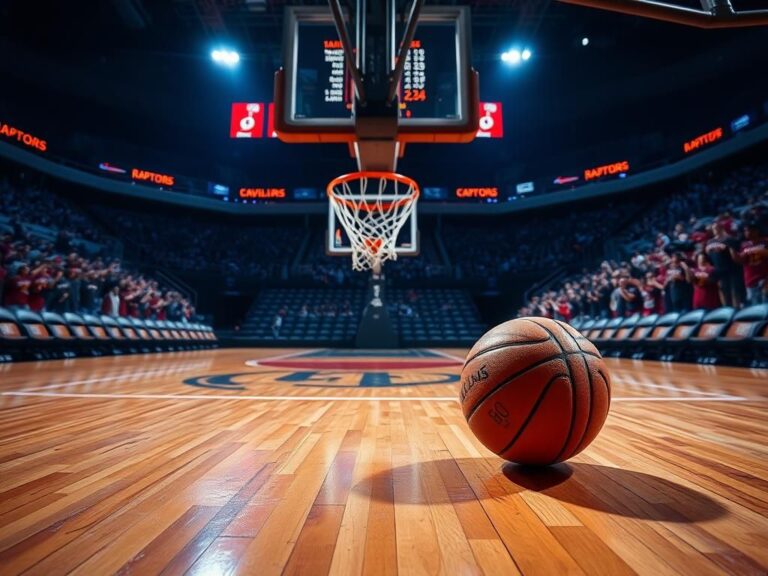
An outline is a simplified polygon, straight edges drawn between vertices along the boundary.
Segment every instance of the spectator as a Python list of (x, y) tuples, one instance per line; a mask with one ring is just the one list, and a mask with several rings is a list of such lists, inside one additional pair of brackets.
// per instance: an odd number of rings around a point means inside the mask
[(64, 274), (62, 270), (57, 271), (57, 277), (52, 287), (51, 294), (50, 307), (51, 311), (61, 314), (73, 311), (71, 307), (71, 285), (69, 279)]
[(619, 281), (620, 296), (623, 302), (622, 304), (623, 314), (619, 314), (627, 317), (638, 314), (642, 311), (642, 300), (640, 290), (637, 284), (637, 280), (626, 277), (622, 277)]
[(762, 234), (756, 223), (750, 222), (744, 226), (744, 240), (739, 247), (738, 252), (734, 251), (731, 256), (743, 266), (743, 278), (746, 288), (747, 304), (753, 305), (768, 303), (768, 238)]
[(728, 234), (725, 227), (716, 222), (711, 227), (713, 236), (706, 245), (705, 251), (715, 269), (719, 287), (721, 301), (724, 306), (740, 307), (743, 300), (743, 278), (733, 257), (734, 252), (738, 247), (737, 241)]
[(660, 282), (652, 271), (645, 273), (644, 283), (642, 284), (641, 291), (643, 305), (642, 316), (648, 316), (655, 313), (660, 314), (664, 314), (664, 285)]
[(717, 308), (721, 305), (719, 290), (714, 267), (706, 254), (701, 252), (696, 255), (696, 267), (688, 271), (688, 277), (689, 281), (693, 286), (693, 309), (700, 309), (711, 310)]
[(275, 314), (271, 327), (274, 338), (277, 339), (280, 337), (280, 332), (282, 327), (284, 311), (280, 310), (279, 312)]
[(30, 269), (27, 264), (23, 263), (18, 266), (16, 273), (11, 275), (6, 284), (4, 294), (3, 305), (11, 309), (28, 309), (29, 293), (32, 282), (30, 275)]
[(104, 296), (102, 302), (102, 313), (108, 316), (115, 317), (121, 316), (121, 309), (122, 307), (121, 302), (120, 289), (119, 285), (114, 285)]
[(34, 269), (31, 274), (32, 279), (28, 299), (28, 305), (30, 310), (37, 313), (41, 313), (49, 307), (49, 303), (51, 299), (51, 290), (56, 276), (51, 274), (51, 267), (45, 264), (41, 264)]
[(95, 270), (90, 270), (85, 273), (84, 280), (81, 285), (81, 308), (79, 312), (94, 314), (99, 310), (99, 299), (101, 295), (103, 287), (103, 282), (100, 278), (99, 272)]
[(667, 297), (667, 308), (669, 311), (682, 313), (690, 310), (691, 300), (688, 281), (688, 267), (682, 258), (680, 254), (676, 253), (671, 256), (670, 262), (666, 270), (665, 290)]
[(77, 262), (73, 262), (73, 265), (67, 269), (66, 278), (69, 284), (69, 291), (67, 311), (77, 313), (81, 311), (81, 301), (82, 281), (80, 268), (75, 267), (80, 264)]

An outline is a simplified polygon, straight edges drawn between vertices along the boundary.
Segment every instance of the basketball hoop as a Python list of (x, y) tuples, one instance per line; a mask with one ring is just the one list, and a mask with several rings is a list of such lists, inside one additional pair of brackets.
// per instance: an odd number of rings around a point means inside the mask
[(331, 181), (326, 189), (333, 209), (350, 239), (352, 250), (352, 268), (359, 271), (370, 269), (376, 274), (380, 273), (383, 262), (397, 259), (397, 239), (400, 231), (413, 212), (419, 195), (418, 184), (410, 178), (391, 172), (362, 171), (343, 175)]

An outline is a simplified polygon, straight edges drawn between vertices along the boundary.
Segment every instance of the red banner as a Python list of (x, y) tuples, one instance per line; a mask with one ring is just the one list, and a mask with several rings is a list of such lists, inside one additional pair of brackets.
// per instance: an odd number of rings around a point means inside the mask
[(267, 138), (277, 138), (277, 135), (274, 129), (274, 116), (275, 110), (274, 112), (275, 107), (273, 102), (268, 104), (267, 125)]
[(493, 103), (480, 103), (480, 117), (479, 128), (477, 133), (477, 137), (492, 138), (503, 138), (503, 132), (502, 103), (497, 102)]
[(262, 138), (264, 130), (264, 103), (233, 103), (232, 107), (230, 133), (230, 138)]

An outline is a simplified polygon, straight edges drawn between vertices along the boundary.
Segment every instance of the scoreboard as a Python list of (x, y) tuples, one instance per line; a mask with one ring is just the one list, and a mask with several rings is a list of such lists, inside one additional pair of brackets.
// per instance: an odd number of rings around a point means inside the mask
[[(468, 115), (468, 77), (469, 69), (468, 17), (464, 10), (432, 11), (425, 7), (407, 54), (403, 74), (399, 88), (399, 99), (401, 123), (407, 125), (441, 126), (462, 124)], [(286, 122), (297, 125), (352, 125), (354, 86), (349, 74), (344, 51), (329, 13), (320, 13), (306, 10), (298, 12), (292, 24), (292, 41), (284, 56), (287, 74), (286, 105)], [(402, 38), (403, 24), (399, 22), (396, 37)]]

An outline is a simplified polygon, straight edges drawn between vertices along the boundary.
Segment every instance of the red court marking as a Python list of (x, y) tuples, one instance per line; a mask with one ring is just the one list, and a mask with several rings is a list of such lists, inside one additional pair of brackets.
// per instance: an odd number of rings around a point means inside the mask
[(429, 369), (461, 366), (462, 362), (449, 358), (410, 360), (401, 359), (385, 360), (378, 359), (360, 360), (346, 360), (330, 359), (326, 360), (311, 358), (313, 359), (293, 359), (259, 360), (257, 365), (269, 367), (296, 369), (339, 370), (351, 370), (360, 371), (379, 370), (383, 371), (394, 370)]

